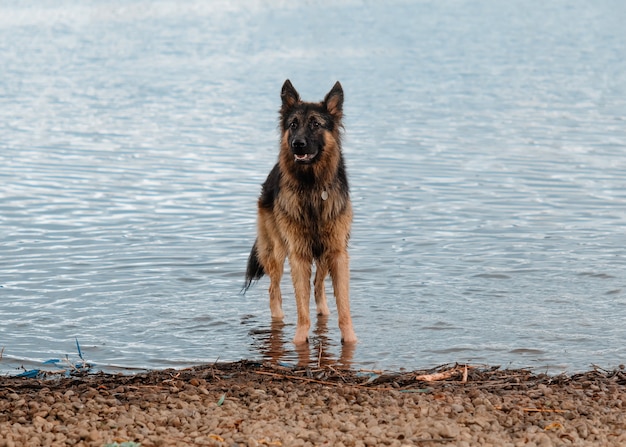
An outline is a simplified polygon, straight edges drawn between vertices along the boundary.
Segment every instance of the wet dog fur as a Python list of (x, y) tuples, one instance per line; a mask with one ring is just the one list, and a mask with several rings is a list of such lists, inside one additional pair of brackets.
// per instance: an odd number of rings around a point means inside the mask
[(283, 320), (280, 284), (286, 256), (289, 260), (296, 299), (298, 316), (294, 344), (307, 343), (311, 323), (309, 309), (311, 286), (312, 264), (315, 263), (314, 294), (318, 316), (330, 314), (327, 303), (324, 284), (325, 277), (330, 274), (337, 306), (339, 328), (344, 343), (355, 343), (356, 339), (350, 314), (349, 293), (349, 258), (347, 249), (353, 215), (348, 183), (341, 147), (341, 138), (344, 94), (341, 84), (337, 82), (320, 103), (303, 102), (290, 81), (286, 79), (281, 92), (280, 126), (281, 136), (278, 161), (263, 184), (261, 194), (258, 200), (257, 236), (247, 263), (245, 290), (256, 280), (267, 274), (270, 280), (269, 292), (271, 316), (275, 320)]

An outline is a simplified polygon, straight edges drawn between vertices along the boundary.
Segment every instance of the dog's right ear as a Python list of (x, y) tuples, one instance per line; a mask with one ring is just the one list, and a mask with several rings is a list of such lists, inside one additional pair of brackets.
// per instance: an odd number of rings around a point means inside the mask
[(281, 91), (282, 109), (283, 111), (287, 110), (293, 106), (300, 101), (300, 97), (298, 93), (289, 80), (288, 78), (284, 83)]

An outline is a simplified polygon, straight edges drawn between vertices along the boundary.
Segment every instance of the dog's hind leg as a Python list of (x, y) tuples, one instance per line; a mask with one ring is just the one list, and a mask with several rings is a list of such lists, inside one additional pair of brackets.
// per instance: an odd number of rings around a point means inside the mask
[(297, 322), (296, 333), (293, 341), (296, 345), (308, 342), (308, 335), (310, 328), (310, 313), (309, 309), (311, 286), (311, 271), (312, 261), (301, 256), (292, 256), (291, 253), (289, 258), (291, 270), (291, 274), (294, 286), (297, 308)]
[(327, 303), (327, 300), (325, 290), (325, 279), (328, 273), (328, 269), (327, 264), (319, 260), (316, 263), (316, 273), (314, 283), (314, 294), (316, 303), (317, 311), (317, 315), (327, 316), (331, 314), (330, 313)]
[(357, 340), (353, 327), (350, 313), (349, 292), (349, 257), (346, 249), (341, 251), (336, 252), (332, 255), (328, 256), (329, 268), (337, 304), (338, 320), (339, 327), (342, 335), (342, 341), (345, 343), (355, 343)]
[(269, 294), (271, 315), (273, 320), (282, 320), (284, 316), (282, 309), (282, 297), (280, 288), (280, 284), (283, 273), (286, 254), (286, 248), (279, 235), (276, 230), (276, 224), (272, 212), (259, 206), (258, 215), (258, 235), (256, 244), (258, 257), (264, 271), (270, 278)]

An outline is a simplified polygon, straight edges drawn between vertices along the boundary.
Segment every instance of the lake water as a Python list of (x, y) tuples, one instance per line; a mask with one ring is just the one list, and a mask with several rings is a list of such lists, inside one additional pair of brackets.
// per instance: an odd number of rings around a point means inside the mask
[[(495, 1), (241, 1), (84, 2), (79, 0), (24, 2), (14, 0), (0, 5), (0, 306), (0, 373), (14, 373), (52, 358), (77, 358), (76, 338), (86, 359), (104, 370), (179, 367), (206, 362), (254, 359), (296, 364), (336, 363), (360, 368), (411, 369), (461, 362), (573, 372), (597, 365), (610, 369), (626, 361), (626, 5), (618, 0)], [(296, 351), (291, 343), (297, 318), (289, 274), (284, 279), (285, 325), (271, 325), (266, 278), (241, 296), (246, 260), (255, 236), (256, 202), (262, 182), (277, 159), (279, 91), (288, 77), (306, 100), (320, 100), (338, 79), (345, 89), (345, 151), (355, 212), (351, 252), (351, 299), (355, 329), (360, 340), (355, 349), (341, 349), (333, 300), (330, 319), (314, 323), (310, 347)]]

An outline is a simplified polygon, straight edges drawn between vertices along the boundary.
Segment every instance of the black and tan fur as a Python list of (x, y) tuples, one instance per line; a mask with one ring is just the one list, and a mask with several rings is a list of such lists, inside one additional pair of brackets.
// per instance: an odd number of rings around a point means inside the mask
[(281, 134), (279, 158), (263, 185), (258, 204), (258, 234), (248, 260), (245, 289), (265, 274), (270, 278), (269, 296), (272, 319), (283, 319), (280, 285), (285, 258), (289, 259), (297, 306), (298, 317), (294, 343), (299, 344), (307, 342), (310, 327), (309, 306), (311, 287), (312, 263), (316, 265), (314, 292), (318, 315), (329, 315), (323, 279), (330, 273), (337, 305), (339, 327), (343, 343), (355, 343), (356, 339), (351, 320), (349, 298), (349, 258), (347, 249), (352, 219), (352, 209), (346, 172), (341, 147), (341, 138), (344, 95), (341, 85), (337, 82), (321, 103), (303, 102), (290, 81), (286, 79), (281, 92), (280, 126)]

